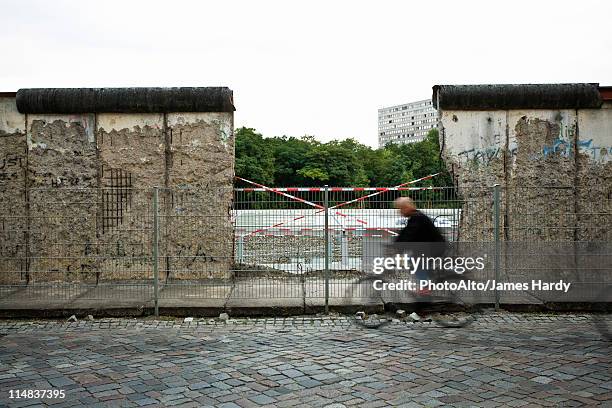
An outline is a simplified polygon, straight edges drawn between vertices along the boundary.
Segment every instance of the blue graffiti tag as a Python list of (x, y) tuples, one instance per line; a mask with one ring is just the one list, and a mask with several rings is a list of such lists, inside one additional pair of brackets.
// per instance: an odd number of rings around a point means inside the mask
[[(593, 160), (600, 161), (600, 160), (605, 161), (611, 158), (612, 154), (612, 147), (606, 147), (593, 145), (593, 139), (582, 141), (577, 141), (578, 152), (580, 153), (589, 155)], [(569, 141), (556, 138), (551, 145), (542, 147), (542, 154), (545, 158), (556, 153), (564, 157), (571, 157), (574, 152), (574, 146)]]

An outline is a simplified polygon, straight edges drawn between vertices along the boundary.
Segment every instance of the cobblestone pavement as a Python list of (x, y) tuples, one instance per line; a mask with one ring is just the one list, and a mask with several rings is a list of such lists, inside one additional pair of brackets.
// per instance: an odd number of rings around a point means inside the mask
[[(485, 316), (467, 329), (442, 329), (431, 323), (395, 322), (380, 329), (367, 329), (353, 324), (350, 318), (340, 316), (230, 320), (226, 322), (204, 319), (186, 323), (182, 320), (110, 319), (69, 323), (0, 321), (0, 405), (21, 406), (44, 405), (55, 406), (208, 406), (231, 407), (274, 406), (282, 407), (407, 406), (612, 406), (611, 345), (592, 325), (588, 315), (559, 315), (498, 313)], [(10, 390), (65, 390), (64, 399), (9, 399)]]

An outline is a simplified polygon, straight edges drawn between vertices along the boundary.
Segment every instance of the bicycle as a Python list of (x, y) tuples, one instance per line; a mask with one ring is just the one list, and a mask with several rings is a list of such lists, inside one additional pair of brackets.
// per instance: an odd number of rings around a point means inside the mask
[[(481, 312), (480, 295), (478, 291), (469, 295), (458, 289), (450, 289), (441, 291), (435, 290), (426, 295), (416, 290), (418, 286), (413, 275), (403, 277), (399, 274), (384, 273), (380, 275), (371, 274), (360, 278), (346, 289), (346, 294), (349, 299), (363, 298), (364, 288), (367, 293), (369, 299), (376, 299), (382, 302), (386, 309), (389, 304), (401, 305), (410, 303), (415, 306), (415, 312), (434, 311), (431, 320), (442, 327), (451, 328), (458, 328), (465, 327), (473, 323)], [(453, 271), (433, 271), (429, 279), (433, 285), (447, 282), (448, 287), (460, 286), (459, 282), (471, 280), (465, 276), (457, 274)], [(373, 318), (364, 313), (361, 315), (357, 315), (355, 321), (360, 325), (367, 328), (379, 328), (390, 323), (392, 319), (381, 319), (375, 314)], [(379, 289), (398, 283), (414, 290), (402, 290), (403, 298), (398, 299), (398, 291)]]

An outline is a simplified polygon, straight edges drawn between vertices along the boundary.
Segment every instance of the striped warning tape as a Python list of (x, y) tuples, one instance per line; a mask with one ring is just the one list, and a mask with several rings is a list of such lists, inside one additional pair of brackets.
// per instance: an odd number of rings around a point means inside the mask
[(315, 207), (315, 208), (324, 209), (325, 207), (307, 200), (291, 195), (279, 190), (280, 189), (271, 188), (255, 182), (236, 176), (236, 178), (247, 183), (254, 185), (261, 189), (281, 195), (295, 201), (301, 202), (308, 205)]
[[(328, 210), (332, 210), (379, 195), (394, 188), (396, 189), (430, 179), (440, 174), (441, 173), (436, 173), (392, 187), (382, 188), (371, 194), (329, 207)], [(266, 191), (272, 192), (283, 196), (295, 201), (301, 202), (319, 209), (313, 214), (318, 214), (325, 211), (325, 207), (307, 200), (288, 194), (286, 192), (279, 189), (273, 188), (236, 176), (236, 179), (243, 181)], [(306, 217), (306, 215), (301, 215), (290, 220), (282, 222), (260, 229), (251, 232), (249, 235), (258, 234), (291, 222), (297, 221)], [(356, 219), (355, 220), (362, 224), (367, 224), (367, 221), (342, 213), (338, 211), (334, 211), (335, 214), (343, 217)], [(382, 228), (382, 230), (394, 235), (399, 235), (394, 231)], [(325, 188), (318, 188), (318, 191), (325, 191)], [(429, 189), (425, 187), (421, 189)]]
[[(236, 178), (245, 182), (256, 186), (260, 188), (288, 198), (294, 201), (297, 201), (314, 207), (320, 210), (316, 213), (319, 213), (325, 211), (325, 207), (307, 200), (305, 200), (270, 187), (236, 176)], [(333, 212), (339, 216), (347, 218), (353, 218), (359, 223), (363, 224), (367, 224), (367, 221), (348, 215), (338, 211)], [(260, 233), (272, 228), (274, 228), (287, 223), (287, 221), (278, 223), (268, 227), (251, 232), (251, 235)], [(296, 221), (302, 219), (306, 217), (305, 215), (301, 215), (291, 220), (291, 222)]]
[[(357, 187), (354, 188), (350, 187), (334, 187), (327, 190), (331, 192), (360, 192), (375, 191), (379, 192), (394, 191), (412, 191), (435, 190), (441, 190), (448, 189), (448, 187), (365, 187), (361, 188)], [(271, 189), (277, 192), (323, 192), (325, 188), (293, 187), (289, 187), (287, 188), (277, 188)], [(234, 188), (234, 192), (265, 192), (270, 190), (263, 188)]]
[[(331, 227), (327, 229), (330, 231), (364, 231), (362, 230), (369, 231), (384, 231), (388, 229), (381, 227), (367, 227), (363, 228), (349, 227)], [(324, 226), (319, 228), (268, 228), (271, 230), (284, 231), (288, 232), (303, 231), (323, 231), (325, 230)], [(246, 232), (251, 230), (246, 228), (237, 228), (233, 231), (240, 232)]]
[[(330, 207), (330, 209), (333, 209), (348, 205), (357, 202), (365, 200), (383, 193), (383, 192), (390, 191), (389, 189), (393, 187), (384, 188), (380, 191), (358, 198)], [(403, 187), (407, 185), (414, 184), (418, 182), (427, 180), (432, 178), (436, 176), (441, 173), (436, 173), (430, 175), (395, 186), (397, 188)]]
[[(296, 234), (258, 234), (257, 237), (277, 237), (300, 236), (310, 236), (312, 235)], [(363, 234), (359, 236), (361, 237), (382, 237), (385, 235), (381, 233), (377, 234)], [(349, 239), (353, 239), (355, 238), (351, 238)]]
[[(292, 232), (288, 232), (280, 231), (276, 232), (268, 230), (265, 234), (250, 235), (242, 236), (247, 239), (258, 237), (289, 237), (293, 236), (312, 237), (322, 237), (323, 230), (308, 230), (305, 229), (301, 230), (297, 230)], [(363, 233), (354, 235), (347, 238), (352, 239), (360, 237), (382, 237), (388, 235), (392, 235), (389, 230), (385, 230), (373, 228), (364, 231)]]

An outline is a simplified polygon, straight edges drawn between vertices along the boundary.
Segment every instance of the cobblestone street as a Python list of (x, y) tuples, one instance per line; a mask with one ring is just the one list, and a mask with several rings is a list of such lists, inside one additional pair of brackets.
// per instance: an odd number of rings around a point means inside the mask
[[(112, 319), (73, 322), (35, 321), (0, 321), (0, 405), (21, 406), (46, 405), (57, 407), (70, 406), (208, 406), (231, 407), (274, 406), (282, 407), (405, 406), (610, 406), (612, 402), (612, 346), (594, 327), (588, 315), (500, 314), (490, 314), (465, 329), (443, 329), (430, 322), (408, 323), (396, 321), (380, 329), (368, 329), (353, 324), (351, 319), (343, 316), (257, 319), (230, 319), (227, 323), (209, 319), (182, 320)], [(65, 399), (10, 398), (10, 390), (65, 390)]]

